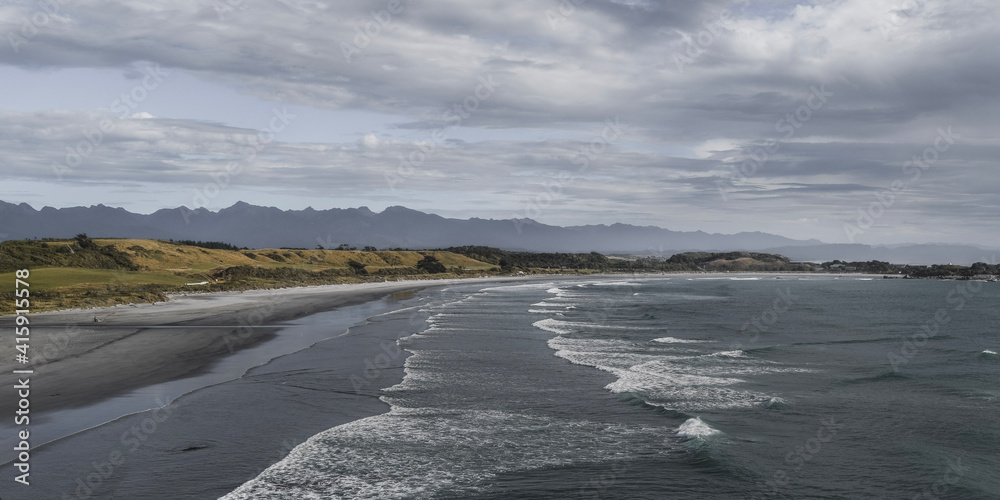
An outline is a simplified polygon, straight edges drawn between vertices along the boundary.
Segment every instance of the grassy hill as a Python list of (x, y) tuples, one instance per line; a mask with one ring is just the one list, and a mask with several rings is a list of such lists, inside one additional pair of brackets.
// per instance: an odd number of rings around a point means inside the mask
[[(166, 300), (169, 293), (238, 290), (386, 280), (404, 278), (454, 277), (517, 272), (525, 273), (546, 272), (585, 274), (596, 272), (833, 272), (833, 266), (791, 262), (781, 255), (746, 252), (709, 253), (693, 252), (677, 254), (665, 260), (653, 258), (610, 258), (596, 253), (582, 254), (513, 252), (486, 247), (470, 246), (427, 251), (373, 250), (240, 249), (220, 242), (181, 242), (135, 239), (93, 239), (80, 235), (72, 240), (7, 241), (0, 244), (0, 315), (14, 311), (14, 270), (30, 269), (31, 310), (36, 311)], [(845, 269), (871, 269), (858, 264)]]
[(433, 277), (451, 277), (492, 272), (497, 266), (454, 253), (443, 251), (374, 251), (282, 249), (228, 250), (155, 240), (127, 239), (94, 239), (78, 237), (74, 240), (10, 241), (0, 243), (0, 283), (5, 283), (0, 290), (0, 314), (13, 313), (13, 286), (15, 269), (30, 269), (31, 310), (36, 311), (166, 300), (167, 293), (233, 290), (372, 281), (382, 281), (391, 277), (427, 278), (431, 276), (416, 266), (425, 257), (432, 256), (445, 266), (446, 272), (436, 273)]
[(413, 268), (425, 255), (433, 255), (448, 268), (468, 270), (487, 270), (495, 266), (450, 252), (430, 251), (374, 251), (340, 250), (271, 249), (241, 250), (237, 251), (205, 248), (155, 240), (121, 239), (95, 239), (96, 244), (110, 246), (129, 256), (133, 262), (145, 270), (158, 271), (183, 272), (211, 276), (233, 266), (255, 266), (269, 268), (291, 267), (316, 271), (350, 268), (348, 262), (352, 260), (364, 264), (368, 273), (376, 273), (381, 270)]
[(793, 263), (786, 257), (780, 255), (751, 252), (728, 252), (722, 253), (700, 252), (687, 252), (674, 255), (665, 262), (669, 264), (684, 266), (691, 270), (708, 271), (759, 272), (790, 271), (809, 272), (814, 270), (812, 265)]

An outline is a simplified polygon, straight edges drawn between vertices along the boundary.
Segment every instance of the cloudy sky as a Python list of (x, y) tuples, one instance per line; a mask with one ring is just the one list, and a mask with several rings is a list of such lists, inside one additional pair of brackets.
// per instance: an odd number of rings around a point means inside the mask
[(52, 207), (105, 204), (144, 213), (181, 205), (219, 210), (240, 200), (287, 209), (405, 206), (451, 217), (524, 218), (561, 225), (619, 222), (713, 232), (759, 231), (836, 243), (964, 242), (996, 247), (1000, 198), (1000, 75), (998, 2), (985, 0), (693, 1), (614, 0), (468, 1), (132, 0), (5, 0), (0, 11), (0, 200)]

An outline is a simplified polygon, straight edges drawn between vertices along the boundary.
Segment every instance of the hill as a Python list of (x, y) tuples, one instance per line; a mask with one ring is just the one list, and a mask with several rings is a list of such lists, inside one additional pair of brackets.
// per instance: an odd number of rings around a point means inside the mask
[[(131, 239), (91, 239), (82, 234), (71, 240), (9, 241), (0, 243), (0, 279), (13, 283), (15, 269), (29, 269), (32, 310), (38, 311), (79, 307), (92, 307), (139, 302), (165, 301), (167, 293), (232, 290), (385, 280), (389, 277), (425, 278), (432, 274), (419, 267), (420, 262), (429, 258), (443, 265), (444, 271), (434, 277), (453, 277), (499, 271), (496, 266), (447, 251), (381, 251), (284, 249), (232, 250), (166, 241)], [(13, 292), (0, 293), (0, 314), (12, 313)]]

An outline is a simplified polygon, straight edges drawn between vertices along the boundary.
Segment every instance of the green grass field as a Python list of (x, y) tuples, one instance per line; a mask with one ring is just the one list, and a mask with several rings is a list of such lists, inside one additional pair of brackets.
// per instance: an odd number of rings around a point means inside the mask
[(103, 246), (111, 245), (130, 256), (135, 263), (152, 271), (207, 273), (234, 266), (247, 265), (272, 268), (289, 267), (319, 271), (329, 269), (349, 269), (348, 261), (352, 260), (362, 263), (371, 273), (383, 269), (414, 267), (425, 255), (434, 255), (445, 267), (472, 270), (488, 270), (496, 266), (450, 252), (318, 250), (284, 249), (259, 249), (239, 251), (208, 249), (154, 240), (122, 239), (94, 239), (96, 243)]
[[(159, 284), (171, 286), (182, 285), (190, 280), (173, 274), (152, 272), (141, 272), (101, 269), (63, 268), (38, 268), (30, 270), (30, 276), (28, 282), (32, 291), (53, 291), (63, 288), (101, 286), (125, 284)], [(0, 283), (14, 283), (15, 273), (0, 273)]]
[[(213, 249), (156, 240), (126, 239), (94, 239), (91, 244), (74, 240), (12, 241), (0, 243), (0, 273), (0, 315), (13, 313), (15, 269), (30, 269), (31, 310), (38, 311), (80, 307), (93, 307), (165, 300), (165, 294), (189, 291), (215, 291), (371, 281), (381, 281), (390, 277), (452, 277), (489, 272), (497, 266), (450, 252), (314, 250), (279, 249), (231, 250)], [(428, 275), (414, 267), (427, 255), (433, 255), (448, 269), (446, 273)], [(368, 275), (351, 271), (350, 260), (363, 264)], [(209, 285), (189, 286), (185, 284), (207, 281)], [(229, 269), (243, 269), (240, 273), (230, 274)]]

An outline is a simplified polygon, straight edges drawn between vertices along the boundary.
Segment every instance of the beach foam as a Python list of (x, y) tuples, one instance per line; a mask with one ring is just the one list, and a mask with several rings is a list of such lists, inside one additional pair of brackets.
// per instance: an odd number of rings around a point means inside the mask
[(707, 341), (702, 340), (686, 339), (682, 339), (671, 337), (663, 337), (651, 340), (654, 342), (665, 343), (669, 344), (680, 343), (702, 343)]
[(676, 435), (689, 438), (700, 438), (702, 439), (719, 433), (721, 432), (704, 423), (699, 416), (687, 420), (676, 429)]

